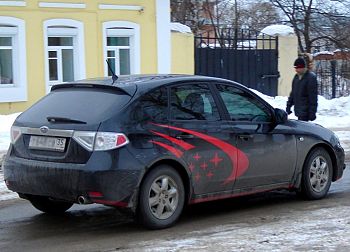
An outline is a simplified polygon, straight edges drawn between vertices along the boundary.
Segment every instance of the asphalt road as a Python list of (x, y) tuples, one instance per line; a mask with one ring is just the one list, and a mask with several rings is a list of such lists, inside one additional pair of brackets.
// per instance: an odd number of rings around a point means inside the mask
[(350, 169), (349, 164), (344, 176), (340, 181), (333, 183), (328, 198), (317, 201), (305, 201), (298, 198), (295, 193), (281, 191), (240, 198), (195, 205), (188, 208), (177, 225), (169, 229), (154, 231), (146, 230), (113, 208), (95, 205), (85, 206), (75, 206), (63, 216), (54, 217), (43, 214), (33, 208), (27, 201), (22, 200), (0, 201), (0, 251), (145, 251), (338, 251), (350, 251), (350, 217), (348, 217), (350, 208)]

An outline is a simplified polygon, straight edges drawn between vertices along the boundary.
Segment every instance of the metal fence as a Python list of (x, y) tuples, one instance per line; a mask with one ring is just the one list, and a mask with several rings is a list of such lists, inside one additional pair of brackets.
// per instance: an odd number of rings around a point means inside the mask
[(277, 95), (277, 89), (279, 73), (278, 70), (278, 38), (270, 36), (249, 30), (221, 29), (218, 35), (211, 33), (205, 33), (195, 37), (195, 73), (199, 75), (204, 75), (224, 78), (239, 82), (247, 87), (255, 89), (265, 94), (272, 96)]
[(336, 98), (344, 96), (350, 96), (350, 60), (344, 60), (315, 60), (315, 73), (316, 73), (319, 85), (318, 88), (318, 94), (328, 99)]

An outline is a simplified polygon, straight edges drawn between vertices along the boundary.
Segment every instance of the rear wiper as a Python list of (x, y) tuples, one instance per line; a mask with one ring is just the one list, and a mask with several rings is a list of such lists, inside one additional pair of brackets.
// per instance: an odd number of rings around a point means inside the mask
[(87, 122), (79, 120), (72, 119), (63, 117), (49, 117), (51, 116), (47, 117), (47, 120), (52, 123), (68, 123), (83, 124), (87, 124)]

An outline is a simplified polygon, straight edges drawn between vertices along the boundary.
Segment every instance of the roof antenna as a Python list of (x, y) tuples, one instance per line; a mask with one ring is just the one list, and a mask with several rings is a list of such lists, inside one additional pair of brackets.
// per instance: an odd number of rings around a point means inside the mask
[(112, 74), (112, 81), (113, 79), (112, 86), (116, 80), (117, 82), (118, 77), (114, 72), (112, 69), (112, 67), (111, 67), (109, 62), (107, 59), (106, 61), (109, 69)]

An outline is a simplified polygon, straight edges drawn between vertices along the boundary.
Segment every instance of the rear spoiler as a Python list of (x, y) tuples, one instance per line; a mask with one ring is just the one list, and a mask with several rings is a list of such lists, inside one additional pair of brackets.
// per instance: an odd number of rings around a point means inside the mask
[(51, 91), (52, 91), (65, 88), (96, 88), (101, 89), (112, 90), (120, 92), (131, 97), (133, 97), (136, 92), (137, 88), (137, 86), (136, 85), (132, 85), (126, 86), (122, 88), (117, 86), (107, 85), (100, 84), (82, 83), (66, 83), (62, 84), (58, 84), (54, 85), (51, 87)]

